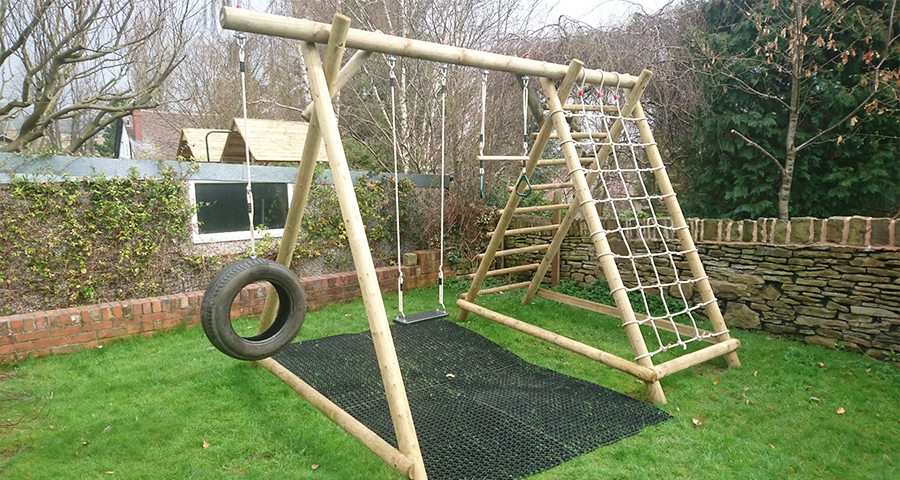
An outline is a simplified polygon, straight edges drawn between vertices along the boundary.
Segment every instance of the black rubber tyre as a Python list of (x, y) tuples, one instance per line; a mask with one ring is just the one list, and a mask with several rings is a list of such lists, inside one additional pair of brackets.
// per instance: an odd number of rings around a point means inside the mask
[[(306, 312), (306, 295), (295, 274), (285, 267), (269, 260), (252, 258), (238, 261), (222, 269), (214, 278), (205, 292), (201, 306), (201, 323), (207, 337), (216, 348), (225, 354), (240, 360), (258, 360), (272, 356), (291, 343), (301, 328)], [(242, 337), (236, 333), (232, 325), (231, 314), (232, 303), (241, 290), (248, 285), (263, 281), (268, 282), (276, 291), (279, 301), (278, 311), (272, 325), (265, 331), (252, 337)]]

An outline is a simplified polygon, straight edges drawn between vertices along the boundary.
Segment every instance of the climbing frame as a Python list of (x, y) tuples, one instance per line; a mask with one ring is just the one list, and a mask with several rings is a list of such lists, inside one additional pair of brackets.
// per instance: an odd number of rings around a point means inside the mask
[[(740, 365), (735, 351), (740, 342), (730, 337), (675, 195), (639, 100), (651, 75), (645, 70), (631, 87), (623, 88), (621, 83), (589, 85), (581, 78), (577, 94), (572, 95), (574, 82), (563, 81), (558, 89), (552, 80), (540, 79), (548, 113), (542, 121), (540, 131), (533, 134), (534, 144), (528, 159), (529, 176), (537, 166), (565, 166), (568, 181), (533, 186), (535, 190), (575, 190), (571, 203), (542, 207), (547, 210), (566, 209), (562, 221), (548, 225), (508, 229), (514, 215), (542, 211), (533, 207), (518, 208), (519, 197), (511, 194), (474, 275), (469, 291), (456, 303), (462, 309), (459, 318), (464, 320), (470, 311), (606, 364), (637, 377), (646, 383), (650, 399), (656, 403), (666, 403), (659, 379), (724, 354), (728, 366)], [(474, 304), (478, 296), (526, 288), (522, 303), (531, 303), (536, 296), (619, 318), (635, 357), (626, 359)], [(613, 295), (615, 306), (600, 304), (540, 288), (578, 213), (583, 218), (603, 274)], [(551, 243), (504, 249), (504, 239), (512, 236), (553, 231)], [(481, 290), (484, 278), (534, 271), (532, 280)], [(491, 270), (493, 259), (543, 251), (543, 260)], [(693, 342), (712, 344), (654, 366), (653, 356), (677, 348), (685, 349)], [(600, 131), (572, 132), (566, 116), (600, 116), (585, 126)], [(564, 159), (539, 160), (550, 139), (559, 139)], [(623, 227), (619, 214), (636, 214), (649, 208), (650, 220)], [(649, 350), (640, 327), (652, 332), (659, 346)], [(647, 294), (658, 296), (665, 311), (653, 312)], [(579, 62), (573, 61), (566, 79), (578, 78), (582, 67)], [(595, 92), (600, 104), (584, 104), (585, 92)], [(598, 204), (611, 212), (609, 220), (601, 221)], [(594, 198), (590, 185), (600, 184), (599, 198)], [(707, 317), (713, 329), (702, 329), (703, 314)], [(614, 252), (609, 240), (616, 240), (623, 253)], [(671, 223), (659, 222), (663, 212), (668, 212)], [(629, 295), (635, 296), (641, 311), (636, 312)], [(583, 157), (577, 147), (590, 150), (593, 156)], [(700, 302), (691, 302), (694, 289), (700, 293)], [(582, 100), (581, 104), (565, 103), (572, 96)], [(512, 161), (517, 157), (484, 157)], [(627, 286), (620, 269), (629, 274)], [(653, 187), (648, 187), (647, 175), (652, 176)], [(671, 341), (661, 331), (675, 335)], [(638, 161), (639, 156), (646, 156), (647, 162)]]

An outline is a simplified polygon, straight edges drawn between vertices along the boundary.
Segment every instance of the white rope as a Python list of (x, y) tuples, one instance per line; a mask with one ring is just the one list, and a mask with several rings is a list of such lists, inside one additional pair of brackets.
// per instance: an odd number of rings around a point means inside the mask
[(398, 146), (396, 122), (396, 102), (395, 98), (396, 78), (394, 69), (396, 62), (396, 58), (392, 55), (387, 57), (387, 61), (389, 66), (389, 77), (391, 100), (391, 121), (393, 156), (394, 178), (395, 216), (396, 250), (397, 256), (398, 286), (398, 314), (399, 318), (405, 318), (403, 299), (403, 286), (404, 280), (402, 264), (400, 227), (399, 181), (398, 154)]
[[(617, 84), (609, 89), (612, 94), (612, 109), (606, 107), (607, 94), (602, 83), (597, 88), (596, 98), (599, 105), (597, 111), (588, 112), (584, 80), (578, 94), (582, 107), (580, 113), (572, 113), (585, 118), (586, 131), (595, 132), (600, 125), (606, 140), (589, 135), (587, 142), (592, 150), (595, 162), (592, 169), (581, 168), (577, 170), (597, 173), (604, 196), (599, 199), (590, 199), (586, 203), (609, 204), (615, 227), (610, 229), (604, 225), (603, 230), (594, 234), (619, 234), (626, 254), (609, 253), (614, 259), (627, 261), (636, 285), (615, 289), (640, 293), (643, 310), (642, 319), (626, 322), (622, 325), (649, 325), (660, 347), (634, 358), (639, 359), (652, 356), (676, 347), (686, 348), (689, 343), (720, 335), (726, 332), (700, 332), (696, 315), (714, 300), (691, 304), (684, 288), (706, 278), (681, 278), (675, 257), (694, 253), (696, 249), (683, 250), (670, 248), (667, 239), (675, 237), (674, 232), (684, 229), (661, 224), (654, 203), (658, 202), (663, 209), (665, 200), (675, 194), (651, 194), (643, 175), (653, 175), (666, 167), (650, 167), (639, 165), (637, 149), (649, 147), (652, 143), (635, 141), (629, 127), (639, 121), (646, 121), (645, 117), (625, 116), (621, 109), (621, 86)], [(656, 322), (669, 323), (676, 338), (675, 342), (663, 342)], [(650, 292), (658, 294), (664, 313), (660, 315), (653, 315), (647, 297)], [(674, 318), (683, 316), (689, 319), (693, 335), (684, 335), (677, 325)], [(649, 281), (643, 281), (637, 260), (644, 260), (649, 263), (652, 275)], [(657, 233), (662, 250), (653, 251), (644, 231)], [(664, 281), (656, 260), (663, 260), (667, 269), (672, 271), (673, 281)], [(645, 204), (650, 214), (647, 225), (642, 225), (638, 219), (643, 207), (638, 206), (638, 202)], [(681, 306), (672, 309), (666, 294), (677, 288), (676, 300), (681, 300)], [(605, 166), (600, 164), (598, 145), (610, 148)], [(611, 125), (620, 122), (622, 126), (621, 141), (611, 136)], [(635, 218), (636, 226), (623, 225), (619, 217), (626, 212)], [(624, 195), (614, 196), (610, 181), (617, 181), (624, 190)], [(635, 236), (639, 250), (635, 251), (631, 241)], [(637, 182), (629, 182), (626, 176), (636, 178)], [(608, 116), (607, 110), (614, 110)], [(632, 185), (638, 189), (634, 193)]]
[[(445, 311), (444, 298), (444, 232), (445, 186), (445, 134), (446, 112), (446, 81), (448, 66), (447, 64), (443, 64), (440, 71), (441, 105), (441, 133), (440, 156), (441, 167), (440, 174), (441, 178), (440, 195), (440, 258), (438, 275), (439, 297), (438, 301), (441, 311)], [(482, 129), (484, 128), (482, 123)]]
[[(481, 117), (479, 143), (479, 157), (483, 157), (486, 135), (485, 131), (486, 125), (486, 108), (487, 88), (488, 70), (485, 69), (481, 71), (482, 80), (481, 85)], [(484, 160), (479, 160), (479, 192), (481, 197), (484, 198), (484, 176), (485, 172), (484, 167)]]
[(243, 137), (245, 150), (246, 182), (246, 193), (248, 217), (249, 221), (250, 245), (250, 250), (249, 254), (252, 259), (257, 257), (255, 241), (254, 206), (254, 201), (252, 188), (251, 165), (248, 137), (248, 119), (246, 90), (245, 53), (244, 47), (246, 42), (246, 35), (240, 31), (235, 34), (239, 47), (239, 65), (241, 84), (241, 93), (243, 120)]

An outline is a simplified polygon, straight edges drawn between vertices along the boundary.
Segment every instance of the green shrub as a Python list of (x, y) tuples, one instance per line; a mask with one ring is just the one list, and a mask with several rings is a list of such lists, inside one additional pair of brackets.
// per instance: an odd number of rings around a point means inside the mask
[(66, 178), (58, 182), (33, 182), (25, 178), (18, 179), (0, 192), (0, 248), (4, 253), (0, 258), (0, 304), (13, 305), (27, 297), (41, 306), (49, 308), (91, 303), (99, 300), (151, 295), (162, 291), (167, 277), (196, 263), (196, 259), (181, 260), (182, 249), (189, 240), (189, 224), (193, 211), (187, 199), (184, 182), (171, 171), (165, 171), (162, 179), (139, 179), (134, 171), (126, 177), (112, 179), (101, 176), (84, 179)]

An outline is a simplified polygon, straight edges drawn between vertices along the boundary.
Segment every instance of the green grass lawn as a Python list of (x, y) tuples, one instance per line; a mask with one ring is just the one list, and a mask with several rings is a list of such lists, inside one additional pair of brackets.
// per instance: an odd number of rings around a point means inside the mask
[[(377, 458), (266, 371), (226, 357), (211, 347), (199, 326), (112, 344), (99, 349), (0, 367), (0, 478), (156, 479), (291, 478), (377, 479), (398, 477)], [(896, 367), (853, 354), (737, 330), (743, 345), (739, 352), (744, 367), (727, 371), (721, 358), (663, 380), (669, 403), (663, 407), (674, 419), (533, 477), (537, 479), (728, 478), (753, 479), (796, 478), (850, 479), (898, 479), (900, 374)], [(484, 298), (478, 303), (626, 357), (630, 352), (618, 321), (540, 299), (527, 308), (520, 305), (518, 291)], [(630, 377), (471, 314), (465, 325), (527, 360), (646, 400), (643, 384)], [(299, 337), (308, 339), (368, 329), (360, 301), (310, 313)], [(433, 289), (411, 292), (407, 297), (407, 311), (433, 308), (436, 294)], [(386, 295), (390, 316), (397, 296)], [(456, 298), (460, 290), (450, 289), (447, 299)], [(255, 328), (249, 321), (242, 328)]]

